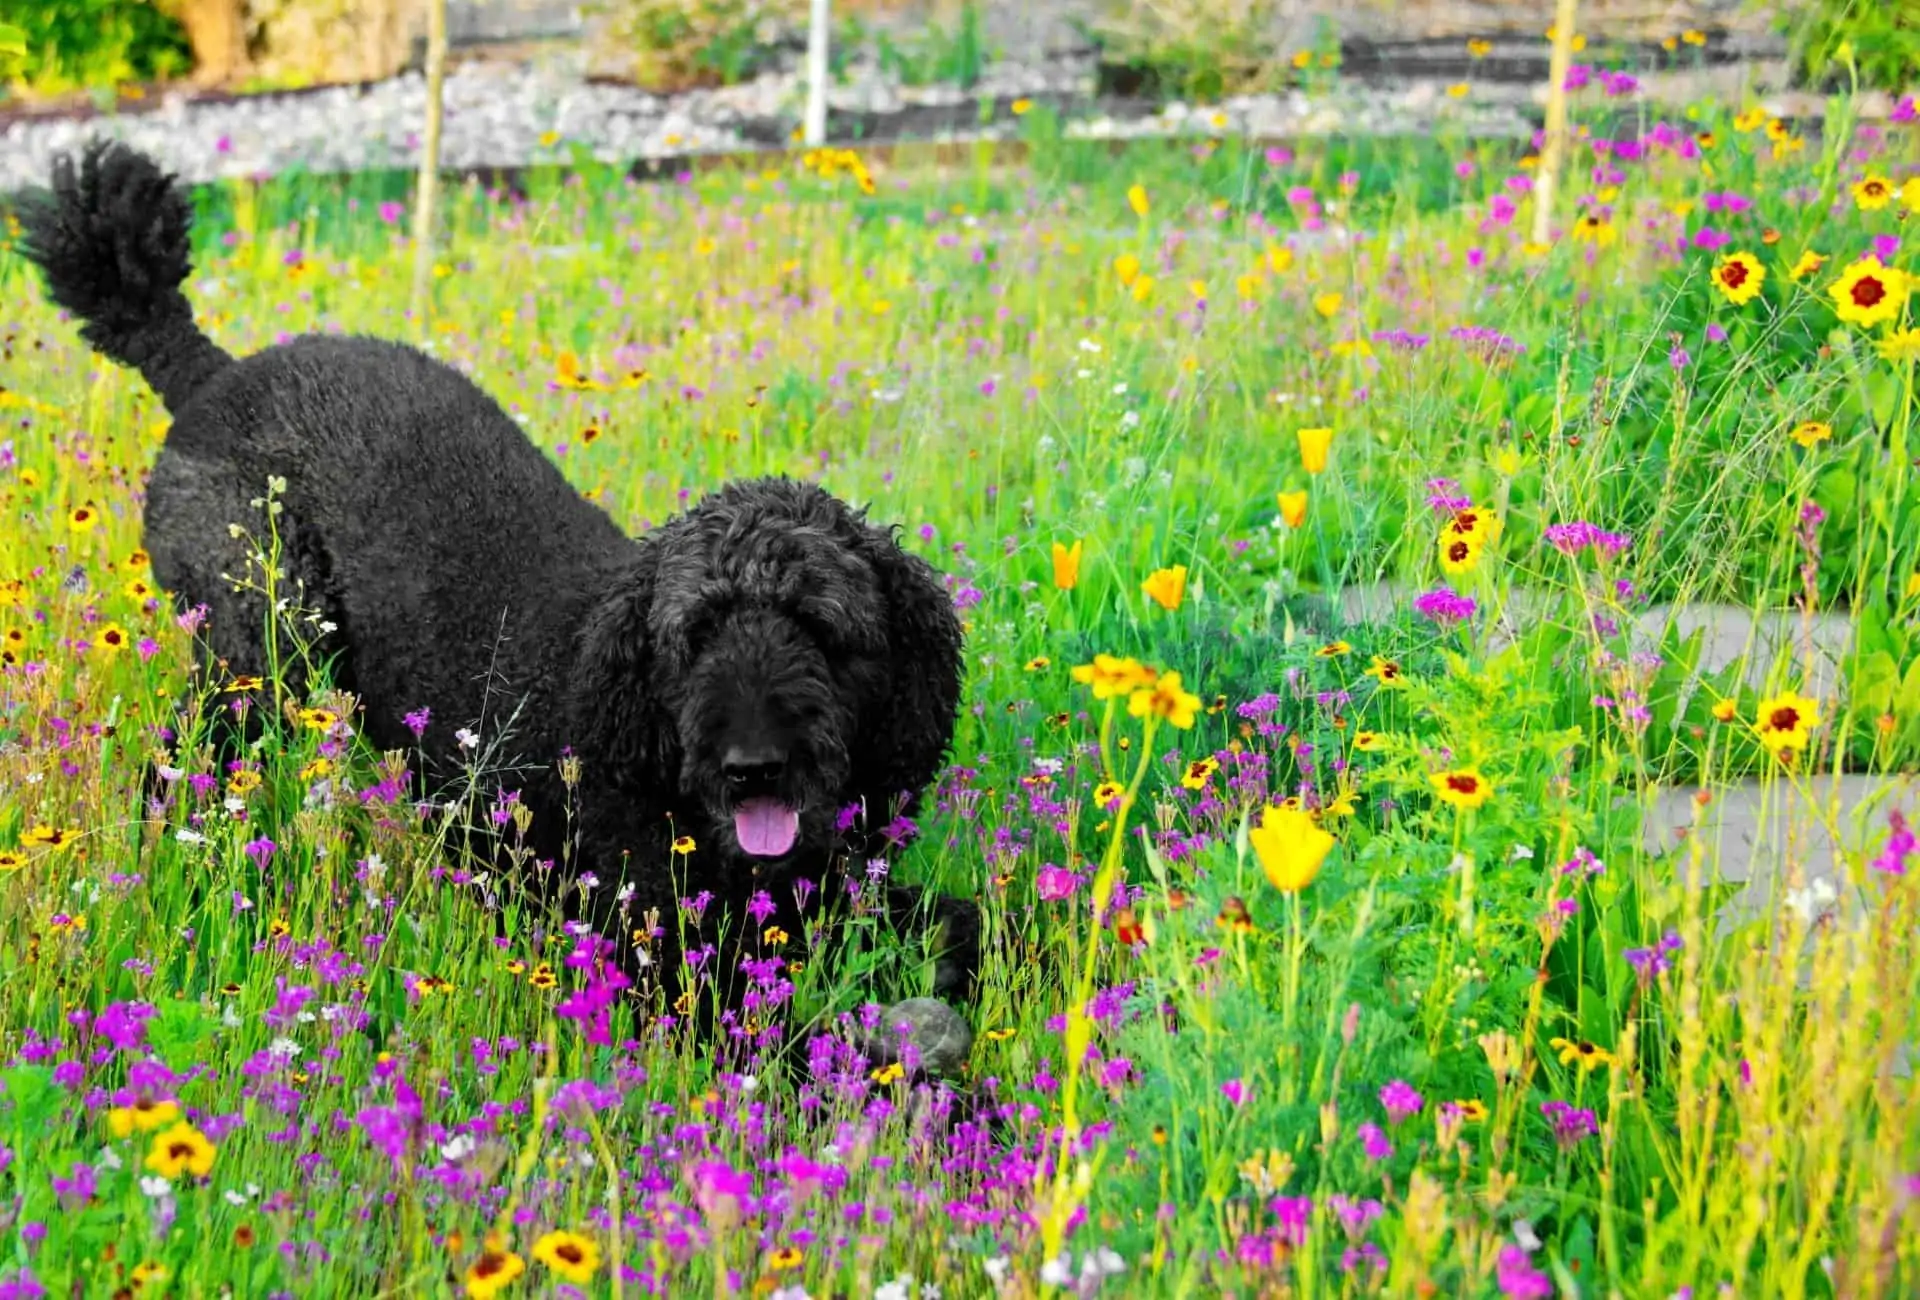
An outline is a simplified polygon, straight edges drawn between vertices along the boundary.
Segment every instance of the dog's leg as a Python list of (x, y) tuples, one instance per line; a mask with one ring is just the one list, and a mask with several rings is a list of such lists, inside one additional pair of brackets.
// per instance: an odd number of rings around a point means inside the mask
[(927, 934), (934, 942), (934, 972), (932, 996), (963, 1006), (973, 998), (981, 960), (981, 913), (974, 902), (947, 895), (932, 894), (914, 885), (890, 884), (887, 889), (888, 916), (896, 930), (904, 935)]

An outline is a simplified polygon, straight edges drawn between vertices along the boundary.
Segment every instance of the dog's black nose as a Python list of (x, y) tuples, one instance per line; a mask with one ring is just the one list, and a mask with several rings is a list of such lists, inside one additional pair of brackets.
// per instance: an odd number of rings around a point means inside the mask
[(784, 774), (786, 755), (784, 751), (772, 747), (747, 749), (733, 745), (723, 754), (720, 767), (723, 777), (732, 786), (743, 789), (765, 789), (776, 785)]

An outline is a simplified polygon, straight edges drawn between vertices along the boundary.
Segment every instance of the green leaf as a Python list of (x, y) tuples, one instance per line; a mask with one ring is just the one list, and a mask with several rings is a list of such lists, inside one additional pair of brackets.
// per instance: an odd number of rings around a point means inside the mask
[(6, 23), (0, 23), (0, 56), (24, 56), (26, 52), (26, 40), (25, 31)]

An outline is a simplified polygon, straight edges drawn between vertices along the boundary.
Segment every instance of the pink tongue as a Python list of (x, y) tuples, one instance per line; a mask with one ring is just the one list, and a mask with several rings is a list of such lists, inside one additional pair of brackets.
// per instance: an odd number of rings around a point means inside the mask
[(735, 811), (736, 836), (743, 851), (756, 857), (778, 857), (790, 851), (798, 835), (798, 813), (775, 799), (755, 798), (743, 802)]

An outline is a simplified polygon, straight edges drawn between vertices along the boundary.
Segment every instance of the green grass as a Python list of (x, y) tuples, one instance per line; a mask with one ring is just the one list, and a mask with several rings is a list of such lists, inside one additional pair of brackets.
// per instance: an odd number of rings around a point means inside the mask
[[(630, 999), (598, 1045), (566, 1011), (582, 980), (544, 916), (413, 805), (345, 727), (275, 733), (235, 776), (169, 730), (192, 690), (187, 639), (139, 562), (140, 479), (166, 426), (141, 381), (90, 356), (17, 258), (0, 252), (0, 867), (0, 1274), (79, 1294), (494, 1294), (558, 1294), (554, 1231), (592, 1240), (586, 1294), (985, 1295), (1084, 1289), (1131, 1295), (1543, 1294), (1905, 1296), (1920, 1282), (1920, 1109), (1900, 1054), (1914, 1036), (1916, 867), (1880, 829), (1843, 849), (1837, 915), (1815, 924), (1779, 879), (1760, 913), (1725, 911), (1735, 846), (1648, 852), (1641, 810), (1659, 788), (1760, 778), (1804, 828), (1824, 819), (1823, 773), (1912, 771), (1920, 754), (1920, 495), (1910, 462), (1911, 360), (1875, 349), (1897, 325), (1842, 322), (1827, 289), (1875, 237), (1901, 237), (1900, 202), (1863, 210), (1850, 188), (1866, 171), (1901, 181), (1915, 157), (1911, 127), (1854, 133), (1840, 101), (1819, 142), (1778, 150), (1710, 104), (1671, 138), (1714, 132), (1705, 160), (1668, 147), (1626, 162), (1577, 146), (1564, 216), (1600, 222), (1535, 250), (1517, 150), (1453, 140), (1297, 147), (1067, 144), (1035, 109), (1023, 158), (880, 168), (873, 196), (785, 160), (640, 187), (601, 171), (533, 175), (524, 202), (456, 190), (428, 340), (518, 415), (582, 491), (636, 531), (733, 475), (799, 473), (871, 509), (955, 577), (969, 627), (969, 695), (954, 762), (898, 872), (982, 900), (992, 939), (961, 1093), (911, 1092), (835, 1048), (863, 1007), (917, 992), (923, 964), (880, 932), (848, 963), (794, 966), (788, 1013), (697, 1043)], [(314, 328), (408, 336), (404, 190), (380, 176), (204, 190), (193, 298), (204, 326), (235, 352)], [(1789, 653), (1756, 691), (1734, 669), (1698, 682), (1690, 644), (1633, 641), (1635, 614), (1672, 601), (1850, 613), (1859, 640), (1805, 733), (1765, 725), (1814, 667)], [(1103, 653), (1148, 663), (1192, 718), (1101, 700), (1069, 672)], [(1763, 293), (1737, 307), (1714, 287), (1715, 263), (1740, 250), (1766, 268)], [(1338, 591), (1388, 580), (1406, 592), (1385, 620), (1343, 621)], [(1442, 590), (1478, 603), (1465, 624), (1436, 624), (1410, 598)], [(150, 758), (180, 772), (165, 810), (143, 807), (140, 774)], [(1547, 529), (1582, 522), (1629, 543), (1563, 553)], [(1439, 798), (1469, 768), (1493, 795), (1473, 808)], [(1332, 429), (1325, 469), (1309, 472), (1299, 432)], [(1152, 601), (1142, 583), (1184, 565), (1178, 600)], [(809, 1041), (810, 1071), (781, 1065), (781, 1041)], [(1456, 523), (1468, 564), (1441, 568)], [(1070, 585), (1052, 551), (1081, 544)]]

